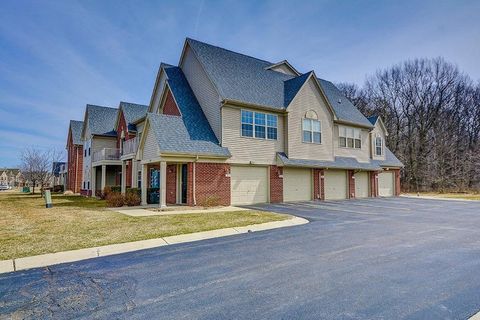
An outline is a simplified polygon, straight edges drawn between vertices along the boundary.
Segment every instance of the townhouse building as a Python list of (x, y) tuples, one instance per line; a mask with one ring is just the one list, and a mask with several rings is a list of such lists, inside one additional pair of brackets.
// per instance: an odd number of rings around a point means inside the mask
[(74, 193), (80, 193), (82, 188), (83, 174), (83, 146), (82, 135), (83, 121), (79, 121), (71, 120), (69, 125), (66, 148), (67, 152), (66, 175), (66, 190), (70, 190)]

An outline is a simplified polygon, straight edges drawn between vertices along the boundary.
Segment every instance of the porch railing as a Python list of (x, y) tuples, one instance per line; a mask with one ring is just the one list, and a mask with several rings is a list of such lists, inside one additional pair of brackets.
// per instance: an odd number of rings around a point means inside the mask
[(122, 151), (122, 155), (127, 155), (134, 154), (137, 152), (138, 144), (138, 137), (137, 137), (124, 141), (123, 142)]
[(95, 162), (105, 160), (120, 160), (120, 150), (116, 148), (105, 148), (98, 151), (96, 151), (93, 155), (93, 162)]

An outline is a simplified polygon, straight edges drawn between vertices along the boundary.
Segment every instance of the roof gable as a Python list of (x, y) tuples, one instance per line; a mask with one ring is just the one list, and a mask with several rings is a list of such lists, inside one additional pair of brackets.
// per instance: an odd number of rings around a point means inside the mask
[(123, 115), (128, 131), (136, 131), (136, 127), (135, 123), (140, 119), (146, 116), (148, 110), (148, 106), (134, 103), (124, 102), (120, 102), (115, 126), (115, 130), (117, 130), (120, 122), (120, 117)]
[(116, 136), (115, 129), (114, 131), (116, 122), (118, 109), (114, 108), (87, 104), (86, 108), (84, 124), (82, 131), (82, 137), (85, 137), (86, 127), (87, 125), (90, 134), (95, 135)]
[(284, 60), (279, 62), (265, 68), (267, 70), (272, 70), (274, 71), (283, 73), (294, 76), (298, 76), (302, 74), (296, 70), (287, 60)]
[(161, 62), (158, 70), (154, 86), (148, 107), (148, 112), (153, 112), (153, 105), (155, 100), (155, 96), (156, 96), (158, 91), (163, 89), (164, 88), (159, 88), (160, 82), (159, 84), (161, 77), (162, 73), (164, 73), (164, 69), (169, 68), (167, 67), (172, 67), (172, 65), (165, 63)]
[[(70, 120), (69, 128), (69, 132), (68, 135), (74, 145), (83, 145), (82, 136), (83, 121)], [(67, 144), (68, 146), (68, 142), (67, 140)]]
[(368, 117), (368, 119), (372, 124), (374, 127), (378, 125), (377, 124), (381, 127), (386, 137), (387, 135), (388, 137), (388, 132), (384, 123), (380, 116), (376, 115)]

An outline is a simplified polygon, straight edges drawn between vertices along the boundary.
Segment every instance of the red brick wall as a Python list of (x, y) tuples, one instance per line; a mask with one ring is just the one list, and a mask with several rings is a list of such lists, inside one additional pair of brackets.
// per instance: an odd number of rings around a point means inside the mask
[(175, 164), (170, 164), (172, 165), (167, 165), (166, 184), (166, 203), (169, 204), (175, 204), (176, 202), (176, 196), (177, 174), (177, 165)]
[(126, 141), (135, 137), (135, 134), (128, 132), (128, 127), (126, 121), (124, 117), (123, 111), (120, 111), (118, 127), (116, 128), (117, 134), (117, 148), (120, 148), (121, 142), (121, 138), (122, 130), (124, 133), (124, 137)]
[(283, 202), (283, 169), (282, 167), (274, 166), (270, 166), (270, 202), (273, 203), (279, 203)]
[[(195, 185), (196, 205), (204, 205), (209, 200), (213, 200), (219, 205), (230, 205), (231, 198), (230, 197), (231, 190), (230, 189), (230, 178), (226, 175), (230, 173), (230, 164), (212, 163), (195, 163)], [(188, 163), (188, 174), (187, 181), (188, 179), (187, 205), (194, 205), (193, 200), (193, 163)]]
[(67, 189), (72, 191), (79, 194), (82, 188), (83, 168), (83, 149), (82, 145), (74, 145), (70, 131), (69, 133), (67, 144), (67, 164), (68, 168), (67, 173)]
[(349, 170), (347, 171), (348, 181), (348, 189), (349, 191), (348, 198), (355, 198), (355, 181), (354, 172), (353, 170)]
[(371, 171), (369, 174), (370, 178), (370, 196), (373, 197), (377, 197), (378, 195), (378, 172)]
[(168, 90), (164, 106), (163, 107), (163, 114), (176, 116), (180, 116), (181, 115), (179, 110), (172, 95), (170, 90)]
[(323, 179), (324, 174), (324, 170), (322, 169), (313, 169), (314, 185), (314, 200), (323, 200), (325, 199), (324, 188), (324, 177)]
[(395, 189), (394, 192), (395, 196), (399, 196), (401, 192), (400, 175), (400, 169), (395, 169), (394, 172), (395, 185)]

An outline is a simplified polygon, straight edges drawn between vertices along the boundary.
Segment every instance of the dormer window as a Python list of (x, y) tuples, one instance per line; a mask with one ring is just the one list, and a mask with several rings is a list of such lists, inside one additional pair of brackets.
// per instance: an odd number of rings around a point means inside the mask
[(339, 126), (339, 146), (345, 148), (350, 148), (361, 149), (361, 133), (360, 129), (349, 127), (343, 126)]
[(302, 140), (304, 143), (308, 143), (321, 144), (321, 123), (318, 119), (317, 114), (312, 110), (306, 113), (302, 121), (302, 128), (303, 136)]
[(375, 155), (378, 156), (382, 156), (383, 154), (383, 140), (381, 136), (377, 134), (376, 138), (375, 139)]

